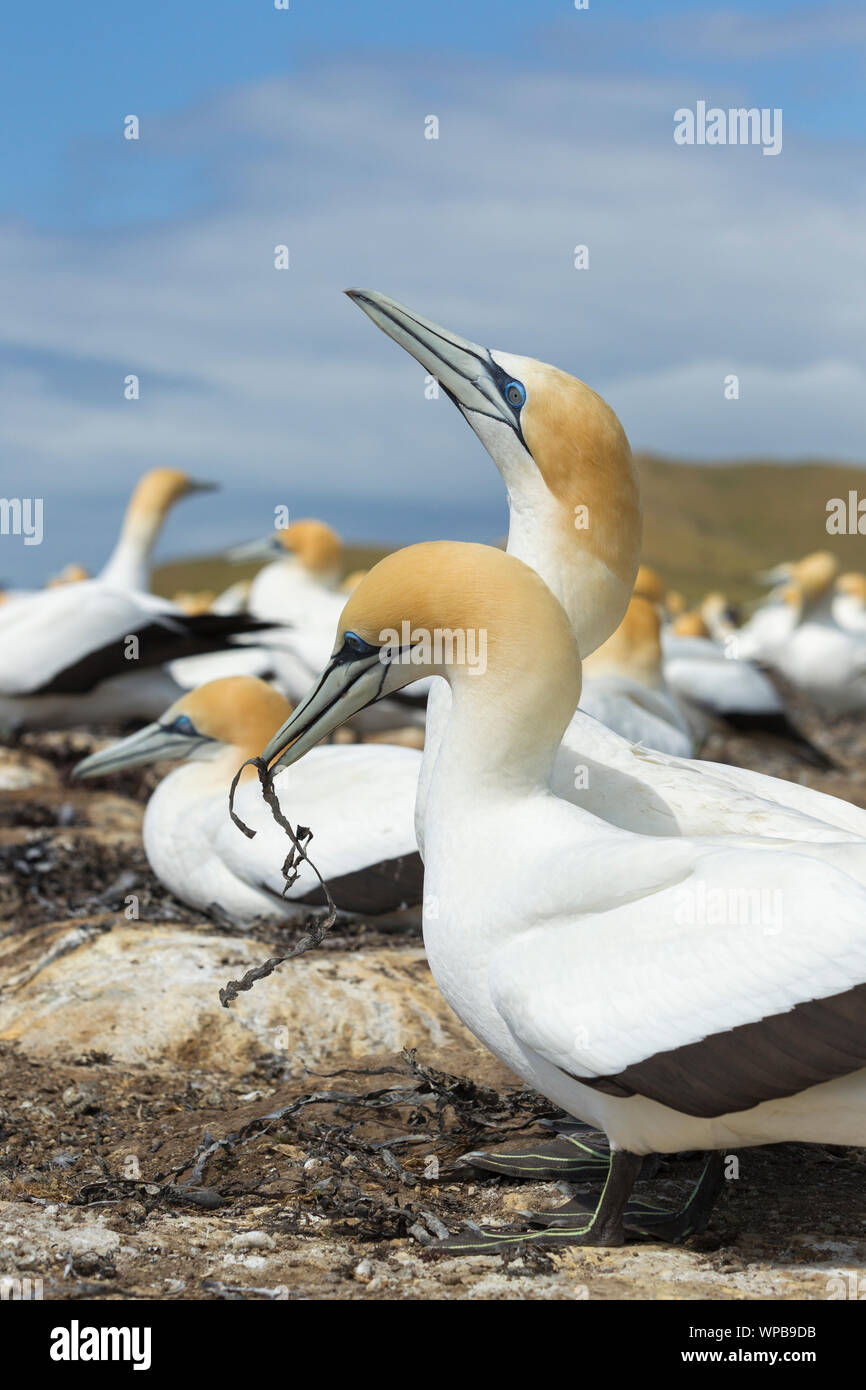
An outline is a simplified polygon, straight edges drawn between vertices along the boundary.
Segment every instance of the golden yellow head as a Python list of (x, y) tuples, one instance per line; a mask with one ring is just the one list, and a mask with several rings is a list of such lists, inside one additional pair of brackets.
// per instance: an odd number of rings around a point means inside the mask
[(416, 358), (441, 383), (483, 443), (506, 482), (511, 505), (508, 551), (534, 566), (564, 605), (586, 653), (610, 635), (625, 613), (638, 564), (641, 540), (641, 513), (637, 477), (628, 441), (613, 409), (584, 382), (557, 367), (535, 359), (483, 347), (436, 324), (377, 291), (363, 289), (346, 292), (380, 328)]
[(215, 593), (211, 590), (191, 591), (177, 591), (173, 596), (172, 601), (186, 613), (192, 616), (200, 615), (209, 611), (216, 597)]
[(339, 622), (337, 646), (350, 631), (374, 646), (388, 645), (382, 633), (401, 632), (405, 622), (411, 632), (484, 632), (488, 658), (525, 663), (530, 653), (573, 656), (575, 642), (565, 612), (535, 571), (499, 549), (478, 544), (441, 541), (418, 544), (390, 554), (371, 569), (348, 599)]
[(671, 630), (674, 635), (684, 637), (698, 637), (705, 638), (710, 636), (709, 631), (700, 611), (692, 610), (679, 615), (672, 624)]
[(847, 596), (866, 602), (866, 574), (858, 572), (846, 572), (838, 577), (835, 583), (835, 587), (838, 592)]
[(332, 574), (339, 566), (342, 550), (342, 543), (336, 532), (324, 522), (314, 519), (301, 519), (276, 532), (277, 537), (286, 551), (297, 557), (304, 568), (314, 575)]
[(47, 587), (56, 587), (68, 584), (81, 582), (90, 578), (90, 572), (82, 565), (75, 563), (70, 563), (57, 575), (48, 581)]
[(243, 675), (220, 678), (206, 683), (180, 698), (163, 717), (161, 723), (168, 724), (185, 714), (199, 734), (243, 752), (259, 749), (291, 713), (291, 706), (281, 694), (263, 680), (250, 676)]
[(609, 673), (626, 675), (652, 688), (660, 683), (662, 656), (660, 637), (660, 621), (656, 605), (648, 599), (638, 595), (633, 595), (622, 623), (611, 636), (584, 663), (585, 674), (595, 676)]
[(357, 569), (350, 572), (344, 577), (339, 586), (340, 591), (346, 594), (352, 593), (369, 572), (368, 569)]
[(666, 595), (666, 587), (658, 572), (643, 562), (638, 568), (633, 591), (636, 596), (646, 599), (653, 603), (664, 603)]
[(209, 490), (211, 485), (201, 483), (193, 479), (185, 471), (164, 467), (157, 467), (144, 474), (135, 487), (129, 505), (129, 513), (137, 519), (162, 519), (175, 503), (193, 492)]
[(803, 596), (807, 601), (819, 598), (831, 587), (838, 573), (839, 564), (835, 556), (830, 551), (816, 551), (808, 555), (791, 567), (793, 580), (799, 588)]

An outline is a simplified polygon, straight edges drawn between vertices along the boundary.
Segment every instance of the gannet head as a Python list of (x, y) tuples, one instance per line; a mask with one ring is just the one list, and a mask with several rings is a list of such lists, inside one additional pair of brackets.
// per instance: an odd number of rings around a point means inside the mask
[(858, 572), (847, 572), (837, 577), (834, 586), (837, 592), (866, 604), (866, 574)]
[(710, 636), (709, 630), (699, 610), (691, 610), (681, 614), (672, 622), (671, 631), (675, 636), (688, 637), (697, 637), (706, 638)]
[(262, 539), (234, 547), (228, 554), (231, 562), (246, 562), (252, 560), (280, 560), (288, 565), (296, 566), (323, 583), (336, 580), (341, 562), (342, 542), (337, 533), (324, 522), (312, 518), (298, 520)]
[(138, 481), (131, 497), (128, 509), (129, 519), (137, 521), (162, 521), (174, 504), (190, 494), (217, 490), (218, 484), (193, 479), (184, 471), (171, 468), (157, 467), (144, 474)]
[(73, 777), (92, 777), (147, 763), (212, 757), (227, 747), (244, 756), (258, 749), (288, 717), (292, 706), (266, 682), (252, 676), (232, 676), (211, 681), (186, 694), (172, 705), (159, 720), (80, 761), (73, 770)]
[(83, 566), (74, 562), (65, 566), (63, 570), (49, 580), (46, 587), (59, 587), (67, 584), (81, 582), (90, 578), (90, 572)]
[(655, 603), (644, 597), (634, 594), (631, 599), (623, 621), (616, 630), (584, 663), (584, 673), (593, 677), (606, 674), (624, 675), (650, 688), (659, 688), (662, 682), (662, 653), (660, 637), (660, 619)]
[(351, 571), (344, 577), (339, 586), (340, 591), (348, 595), (354, 591), (369, 571), (363, 568)]
[(712, 635), (718, 638), (731, 633), (740, 625), (740, 615), (738, 610), (722, 592), (714, 591), (705, 596), (700, 605), (699, 612), (706, 626)]
[(646, 599), (652, 603), (663, 605), (666, 598), (666, 586), (658, 572), (645, 563), (641, 563), (638, 568), (633, 590), (634, 595)]
[(175, 593), (172, 598), (172, 602), (185, 613), (194, 616), (209, 612), (216, 597), (215, 591), (210, 590), (192, 591), (182, 590)]
[(348, 599), (339, 622), (333, 656), (317, 682), (289, 720), (268, 743), (262, 756), (276, 769), (294, 762), (335, 728), (368, 705), (428, 674), (443, 675), (451, 684), (455, 700), (467, 684), (488, 691), (492, 706), (516, 702), (523, 683), (533, 682), (533, 718), (540, 728), (564, 726), (576, 706), (580, 690), (580, 660), (566, 613), (536, 572), (514, 557), (492, 547), (456, 542), (428, 542), (391, 553), (371, 569)]
[(792, 579), (796, 583), (807, 602), (818, 599), (831, 588), (838, 574), (839, 563), (836, 557), (829, 551), (816, 551), (806, 556), (793, 567)]
[(758, 576), (759, 581), (777, 588), (792, 582), (799, 588), (802, 598), (807, 602), (820, 598), (832, 585), (838, 573), (839, 563), (835, 556), (830, 551), (815, 551), (796, 562), (785, 561)]
[(486, 348), (446, 330), (374, 290), (350, 290), (346, 293), (371, 319), (434, 376), (474, 430), (497, 465), (508, 490), (511, 514), (508, 550), (536, 569), (567, 609), (582, 654), (587, 655), (614, 630), (626, 610), (638, 563), (641, 539), (641, 515), (637, 480), (629, 444), (616, 414), (588, 385), (558, 368), (531, 358)]

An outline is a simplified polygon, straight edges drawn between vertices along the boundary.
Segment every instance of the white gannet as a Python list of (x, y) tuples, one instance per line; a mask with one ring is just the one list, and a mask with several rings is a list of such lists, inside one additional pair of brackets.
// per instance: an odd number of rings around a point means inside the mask
[(713, 636), (705, 620), (703, 604), (701, 610), (687, 611), (675, 618), (662, 634), (663, 668), (666, 681), (676, 693), (701, 743), (714, 725), (779, 743), (804, 761), (824, 771), (835, 766), (831, 758), (799, 729), (789, 716), (783, 698), (767, 674), (746, 658), (738, 658), (738, 631), (719, 613), (714, 626), (721, 636)]
[(173, 604), (148, 593), (119, 588), (97, 577), (40, 591), (0, 610), (0, 728), (15, 730), (69, 727), (76, 724), (153, 718), (184, 691), (166, 666), (175, 658), (213, 652), (231, 645), (236, 636), (257, 631), (262, 625), (244, 614), (226, 616), (209, 613), (190, 616)]
[(157, 467), (145, 473), (136, 485), (127, 507), (119, 536), (111, 556), (97, 577), (103, 582), (115, 588), (147, 592), (150, 588), (150, 567), (153, 550), (168, 513), (177, 502), (190, 494), (213, 491), (218, 485), (209, 482), (197, 481), (180, 469)]
[[(469, 1252), (490, 1252), (515, 1239), (614, 1246), (625, 1239), (624, 1216), (639, 1230), (679, 1236), (721, 1186), (721, 1153), (745, 1146), (789, 1141), (866, 1145), (866, 839), (844, 836), (803, 853), (801, 843), (744, 829), (740, 836), (648, 836), (622, 830), (555, 795), (554, 764), (580, 695), (581, 663), (567, 614), (536, 573), (513, 557), (485, 546), (440, 542), (411, 547), (382, 559), (348, 599), (338, 630), (334, 655), (311, 692), (262, 752), (273, 777), (297, 761), (366, 702), (400, 687), (419, 668), (446, 678), (453, 692), (428, 793), (425, 823), (425, 887), (424, 940), (431, 968), (444, 997), (469, 1029), (509, 1067), (556, 1105), (607, 1133), (612, 1153), (610, 1173), (597, 1207), (573, 1199), (541, 1232), (469, 1232), (445, 1244)], [(712, 1152), (697, 1201), (669, 1220), (628, 1201), (644, 1154), (695, 1149)], [(437, 632), (486, 633), (485, 671), (450, 660)]]
[(337, 589), (342, 561), (342, 540), (332, 528), (318, 519), (307, 518), (295, 521), (266, 538), (234, 547), (229, 553), (229, 559), (235, 562), (263, 559), (270, 561), (254, 576), (248, 598), (248, 607), (256, 616), (275, 621), (313, 623), (330, 620), (339, 599)]
[[(234, 805), (242, 821), (257, 832), (254, 839), (245, 838), (227, 816), (229, 786), (242, 761), (258, 754), (264, 743), (289, 716), (292, 708), (278, 692), (252, 676), (219, 679), (181, 697), (158, 721), (82, 760), (73, 771), (77, 777), (91, 777), (146, 763), (181, 760), (182, 765), (168, 772), (149, 799), (143, 826), (144, 846), (153, 872), (178, 899), (204, 912), (215, 908), (236, 923), (248, 923), (259, 917), (283, 918), (304, 917), (323, 900), (317, 877), (306, 863), (284, 898), (281, 866), (290, 844), (262, 801), (254, 767), (245, 768)], [(354, 744), (319, 748), (300, 777), (278, 778), (276, 786), (286, 819), (313, 829), (310, 856), (328, 883), (337, 907), (350, 914), (378, 915), (417, 905), (421, 901), (422, 871), (414, 840), (413, 811), (420, 755), (414, 750), (398, 747)]]
[[(229, 552), (229, 558), (237, 563), (264, 557), (270, 560), (252, 580), (247, 603), (248, 611), (259, 620), (287, 624), (285, 631), (269, 636), (267, 663), (273, 670), (275, 680), (291, 702), (300, 697), (330, 655), (333, 633), (346, 597), (337, 587), (341, 568), (342, 540), (325, 522), (310, 518), (296, 521), (265, 539), (241, 545)], [(406, 725), (424, 725), (428, 686), (421, 682), (395, 699), (363, 713), (355, 726), (365, 731), (379, 731)], [(178, 677), (184, 683), (200, 669), (203, 673), (200, 679), (208, 679), (213, 668), (185, 666)]]
[(686, 718), (667, 686), (662, 671), (662, 651), (660, 637), (660, 620), (654, 604), (646, 598), (634, 594), (618, 629), (584, 663), (585, 676), (580, 708), (631, 742), (680, 756), (689, 756), (693, 751), (692, 735)]
[(848, 572), (838, 576), (835, 582), (832, 603), (832, 615), (837, 624), (851, 632), (866, 633), (866, 574), (855, 572)]
[[(529, 359), (489, 350), (448, 331), (376, 291), (354, 290), (347, 293), (385, 333), (399, 343), (438, 380), (485, 445), (506, 483), (510, 516), (508, 550), (537, 571), (566, 609), (581, 655), (586, 657), (615, 629), (625, 612), (639, 565), (641, 520), (636, 477), (628, 443), (614, 412), (590, 388), (556, 368)], [(727, 764), (690, 761), (636, 747), (579, 710), (564, 737), (555, 767), (556, 791), (589, 811), (622, 827), (656, 835), (740, 835), (745, 831), (818, 841), (840, 830), (866, 836), (866, 810), (800, 785)], [(424, 855), (424, 807), (450, 693), (446, 682), (436, 682), (431, 692), (416, 817), (419, 848)]]
[(779, 584), (765, 607), (759, 608), (737, 636), (738, 649), (742, 654), (756, 657), (773, 668), (811, 700), (823, 715), (830, 718), (866, 709), (866, 633), (841, 625), (834, 612), (835, 586), (839, 563), (830, 552), (816, 551), (795, 564), (783, 564), (764, 577)]
[[(587, 656), (616, 630), (625, 613), (638, 569), (642, 529), (638, 483), (629, 443), (614, 411), (586, 384), (558, 368), (533, 359), (486, 348), (456, 335), (374, 290), (348, 290), (347, 295), (382, 329), (434, 375), (487, 449), (507, 486), (510, 520), (507, 550), (533, 566), (567, 608), (582, 655)], [(451, 695), (446, 682), (435, 682), (428, 698), (426, 733), (416, 818), (419, 849), (424, 856), (423, 821), (426, 793)], [(567, 783), (574, 783), (576, 764), (566, 752), (562, 772)], [(604, 734), (604, 725), (591, 721)]]

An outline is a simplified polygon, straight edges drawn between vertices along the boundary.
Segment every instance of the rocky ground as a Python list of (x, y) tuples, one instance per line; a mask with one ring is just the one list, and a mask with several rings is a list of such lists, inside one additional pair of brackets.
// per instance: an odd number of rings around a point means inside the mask
[[(460, 1155), (479, 1147), (545, 1136), (546, 1107), (478, 1047), (442, 1002), (426, 966), (416, 923), (410, 918), (382, 928), (338, 925), (321, 948), (285, 965), (226, 1010), (218, 1004), (218, 988), (293, 939), (285, 930), (240, 932), (197, 916), (171, 898), (151, 876), (140, 844), (140, 820), (153, 774), (128, 774), (86, 791), (68, 783), (68, 769), (94, 742), (79, 734), (29, 736), (0, 758), (0, 1292), (40, 1279), (44, 1298), (295, 1299), (826, 1298), (866, 1266), (866, 1152), (789, 1145), (743, 1152), (706, 1232), (673, 1249), (643, 1241), (613, 1251), (525, 1247), (499, 1256), (455, 1259), (429, 1249), (436, 1237), (469, 1221), (498, 1224), (564, 1200), (555, 1183), (520, 1183), (459, 1166)], [(759, 766), (866, 804), (866, 732), (853, 723), (819, 734), (841, 766), (834, 774), (806, 774), (781, 752), (762, 752)], [(647, 1188), (673, 1206), (699, 1173), (696, 1157), (665, 1160)], [(711, 738), (706, 754), (747, 762), (756, 756), (746, 741)]]

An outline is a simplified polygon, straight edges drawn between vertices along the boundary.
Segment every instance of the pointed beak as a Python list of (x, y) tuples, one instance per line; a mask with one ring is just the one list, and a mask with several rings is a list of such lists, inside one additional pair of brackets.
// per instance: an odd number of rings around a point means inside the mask
[(410, 667), (394, 667), (382, 661), (378, 651), (347, 660), (342, 653), (332, 658), (313, 688), (269, 742), (261, 755), (270, 765), (269, 774), (271, 778), (280, 769), (296, 762), (318, 743), (348, 719), (387, 694), (418, 677), (418, 670)]
[(166, 760), (176, 760), (186, 758), (191, 751), (206, 740), (173, 732), (158, 723), (153, 723), (83, 759), (72, 770), (72, 778), (84, 778), (105, 775), (126, 768)]
[(768, 570), (759, 572), (755, 576), (755, 581), (766, 586), (775, 586), (779, 584), (788, 582), (791, 577), (791, 566), (786, 563), (782, 563)]
[(270, 561), (279, 556), (288, 554), (275, 536), (273, 535), (235, 546), (228, 551), (226, 557), (230, 563), (247, 563), (257, 561)]
[(519, 417), (503, 394), (509, 378), (493, 359), (489, 350), (426, 319), (379, 292), (362, 289), (351, 289), (344, 291), (384, 332), (413, 356), (442, 386), (459, 408), (500, 420), (520, 433)]

